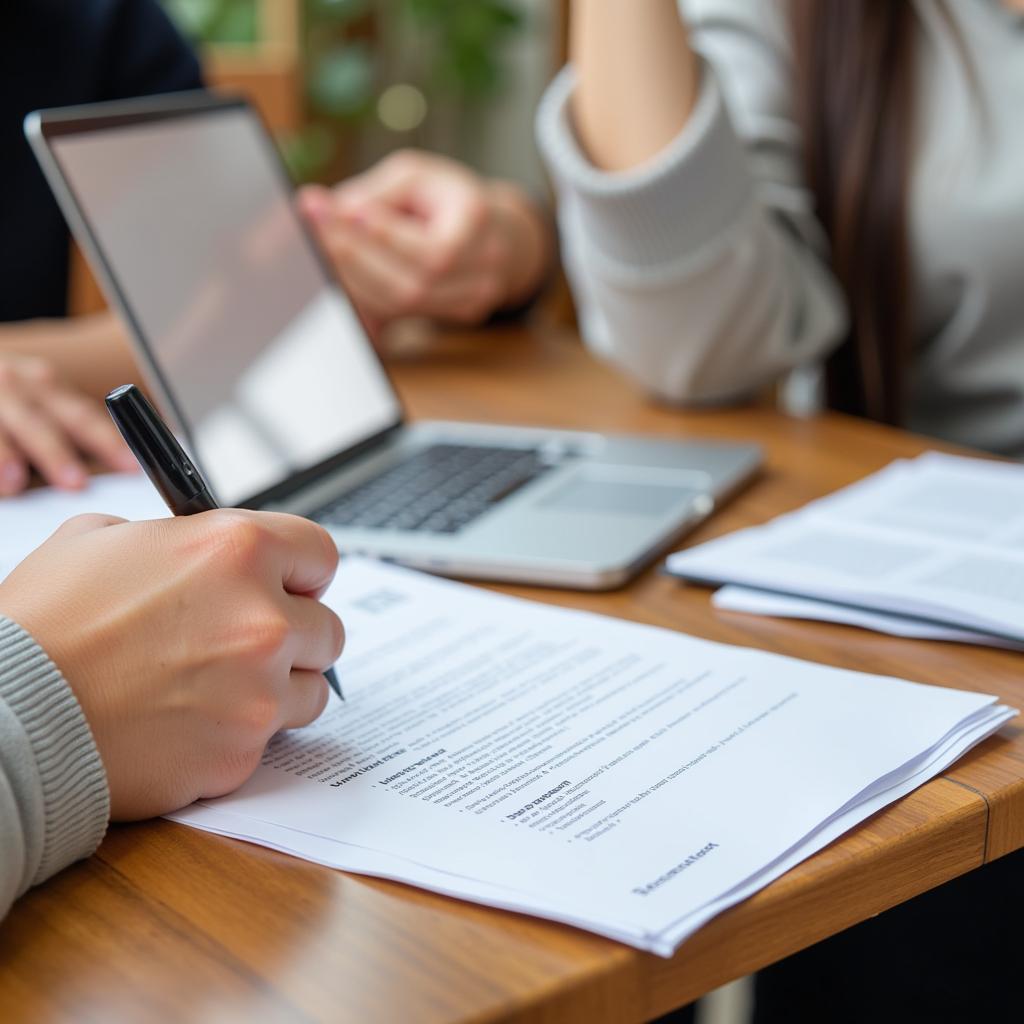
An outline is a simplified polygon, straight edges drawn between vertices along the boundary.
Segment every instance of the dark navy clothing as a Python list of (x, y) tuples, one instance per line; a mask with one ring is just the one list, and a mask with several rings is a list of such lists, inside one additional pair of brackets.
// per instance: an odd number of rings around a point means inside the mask
[(754, 1024), (955, 1024), (1019, 1020), (1022, 1010), (1019, 988), (1024, 910), (1024, 851), (1018, 850), (821, 942), (761, 971), (757, 976)]
[(176, 31), (156, 0), (6, 0), (0, 7), (0, 322), (66, 314), (69, 232), (22, 132), (25, 114), (36, 109), (200, 88), (203, 82), (195, 53)]

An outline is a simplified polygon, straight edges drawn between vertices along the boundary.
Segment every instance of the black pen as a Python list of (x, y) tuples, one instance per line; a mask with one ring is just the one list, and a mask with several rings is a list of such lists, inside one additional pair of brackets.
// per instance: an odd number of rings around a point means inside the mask
[[(129, 384), (115, 388), (106, 398), (106, 407), (128, 446), (174, 516), (192, 515), (219, 507), (202, 476), (183, 450), (170, 430), (138, 387)], [(344, 699), (334, 668), (328, 668), (324, 673), (326, 680), (339, 698)]]

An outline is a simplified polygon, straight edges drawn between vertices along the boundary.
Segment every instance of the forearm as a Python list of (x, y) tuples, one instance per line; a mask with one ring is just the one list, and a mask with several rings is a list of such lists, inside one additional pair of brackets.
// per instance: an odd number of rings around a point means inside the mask
[(595, 167), (610, 171), (625, 171), (645, 163), (668, 145), (686, 125), (696, 99), (699, 80), (698, 65), (689, 44), (687, 30), (679, 14), (676, 0), (573, 0), (570, 36), (570, 55), (578, 80), (571, 107), (578, 139)]
[(93, 397), (102, 398), (115, 386), (130, 381), (137, 381), (139, 376), (128, 341), (120, 321), (113, 313), (106, 312), (87, 316), (58, 319), (42, 319), (0, 325), (0, 353), (42, 357), (55, 366), (62, 378)]

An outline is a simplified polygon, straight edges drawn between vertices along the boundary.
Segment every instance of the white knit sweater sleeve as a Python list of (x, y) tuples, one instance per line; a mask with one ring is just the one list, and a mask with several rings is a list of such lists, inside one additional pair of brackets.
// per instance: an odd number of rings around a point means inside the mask
[(572, 67), (565, 68), (550, 86), (537, 115), (538, 140), (556, 185), (564, 262), (576, 298), (582, 335), (592, 350), (627, 372), (657, 396), (681, 403), (714, 403), (742, 398), (793, 368), (819, 359), (840, 341), (848, 326), (844, 300), (827, 266), (826, 242), (801, 172), (800, 137), (791, 113), (789, 42), (772, 0), (691, 0), (686, 5), (693, 44), (702, 57), (700, 90), (694, 111), (680, 135), (648, 164), (627, 173), (605, 173), (592, 166), (578, 143), (571, 120)]

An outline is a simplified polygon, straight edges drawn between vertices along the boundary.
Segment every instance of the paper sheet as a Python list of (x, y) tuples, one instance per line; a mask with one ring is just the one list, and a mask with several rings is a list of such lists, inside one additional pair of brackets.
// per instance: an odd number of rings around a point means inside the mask
[(168, 817), (219, 834), (255, 843), (328, 866), (423, 887), (442, 894), (503, 909), (529, 913), (576, 926), (669, 957), (677, 946), (720, 912), (749, 897), (871, 815), (939, 773), (1014, 715), (1007, 709), (985, 717), (971, 729), (942, 746), (919, 770), (890, 788), (868, 794), (837, 815), (780, 858), (732, 890), (679, 921), (658, 936), (640, 936), (593, 914), (580, 918), (578, 910), (560, 906), (556, 901), (537, 902), (528, 896), (472, 879), (436, 871), (411, 861), (226, 811), (221, 807), (201, 803)]
[(733, 585), (728, 585), (718, 589), (712, 596), (712, 604), (719, 609), (759, 615), (843, 624), (900, 637), (972, 644), (1024, 651), (1024, 643), (1001, 638), (983, 633), (949, 627), (910, 617), (883, 613), (809, 598), (805, 598)]
[(931, 453), (911, 461), (901, 460), (862, 481), (763, 526), (744, 530), (669, 556), (668, 571), (695, 582), (737, 585), (923, 620), (937, 626), (989, 634), (1019, 643), (1024, 639), (1024, 466)]
[(234, 795), (177, 813), (174, 819), (272, 845), (313, 859), (575, 924), (666, 955), (704, 920), (754, 890), (881, 806), (925, 780), (1012, 715), (988, 697), (837, 670), (744, 649), (721, 646), (651, 627), (525, 602), (384, 565), (347, 560), (326, 599), (345, 618), (350, 645), (339, 665), (348, 702), (333, 702), (318, 724), (275, 738), (254, 778)]
[[(533, 604), (374, 563), (348, 560), (326, 598), (345, 618), (350, 643), (340, 666), (349, 702), (334, 702), (316, 725), (275, 738), (254, 778), (235, 795), (182, 810), (171, 818), (329, 865), (415, 884), (456, 897), (560, 920), (666, 956), (708, 919), (752, 893), (863, 819), (933, 776), (1015, 714), (990, 697), (872, 677), (706, 642), (654, 628)], [(168, 514), (144, 477), (100, 477), (81, 495), (42, 490), (0, 504), (0, 576), (70, 515), (90, 510), (143, 519)]]

